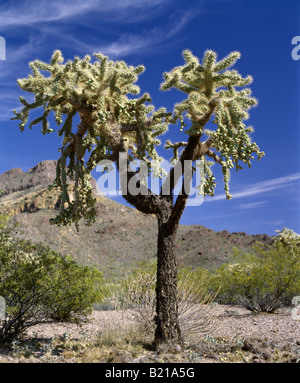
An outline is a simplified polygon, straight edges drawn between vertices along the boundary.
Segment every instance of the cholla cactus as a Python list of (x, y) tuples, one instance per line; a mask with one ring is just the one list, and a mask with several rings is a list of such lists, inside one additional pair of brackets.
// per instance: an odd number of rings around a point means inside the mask
[[(77, 56), (74, 60), (65, 63), (61, 53), (58, 49), (53, 55), (50, 64), (37, 60), (30, 63), (33, 73), (26, 78), (18, 80), (18, 84), (23, 90), (35, 94), (35, 99), (33, 103), (29, 103), (21, 96), (20, 100), (24, 107), (20, 113), (14, 111), (15, 115), (14, 119), (19, 119), (22, 132), (29, 118), (29, 112), (34, 108), (43, 107), (44, 113), (30, 123), (29, 128), (42, 122), (42, 134), (53, 132), (49, 125), (48, 116), (52, 110), (55, 114), (55, 121), (59, 127), (58, 134), (63, 137), (63, 144), (60, 149), (61, 155), (57, 165), (57, 176), (53, 186), (58, 186), (62, 188), (60, 216), (53, 222), (60, 223), (76, 222), (82, 217), (93, 220), (94, 214), (90, 172), (101, 160), (114, 159), (114, 154), (118, 151), (130, 149), (130, 159), (144, 159), (150, 165), (150, 159), (160, 160), (155, 148), (161, 142), (157, 137), (164, 133), (167, 129), (166, 121), (170, 116), (163, 107), (155, 112), (150, 97), (147, 93), (138, 98), (129, 98), (128, 94), (137, 95), (140, 90), (135, 83), (144, 69), (142, 65), (135, 67), (129, 66), (123, 61), (113, 62), (101, 54), (94, 54), (97, 60), (93, 64), (89, 55), (85, 56), (81, 61)], [(71, 201), (69, 195), (67, 176), (75, 181), (75, 199)], [(74, 130), (74, 118), (78, 114), (80, 119), (80, 123)], [(90, 152), (88, 162), (84, 162), (86, 152)], [(44, 76), (40, 71), (45, 71), (50, 73), (49, 77)]]
[[(176, 67), (170, 72), (164, 73), (165, 82), (161, 83), (161, 90), (168, 90), (173, 87), (187, 94), (187, 98), (182, 102), (176, 105), (174, 109), (174, 116), (182, 122), (181, 129), (185, 128), (184, 115), (193, 123), (185, 133), (198, 138), (199, 142), (194, 152), (193, 159), (209, 157), (222, 166), (222, 170), (224, 177), (226, 198), (230, 199), (229, 188), (229, 170), (235, 166), (236, 170), (242, 169), (239, 160), (251, 167), (251, 161), (256, 153), (259, 159), (264, 155), (255, 143), (251, 142), (249, 134), (253, 131), (252, 127), (248, 127), (243, 123), (249, 116), (247, 111), (257, 103), (256, 99), (251, 96), (251, 91), (248, 87), (241, 90), (236, 89), (249, 85), (252, 81), (251, 75), (244, 78), (235, 70), (229, 70), (240, 57), (240, 52), (233, 52), (220, 61), (217, 61), (217, 54), (211, 50), (206, 50), (202, 63), (189, 50), (185, 50), (183, 54), (185, 65)], [(204, 194), (214, 195), (215, 179), (207, 163), (206, 179), (204, 185), (205, 190)], [(172, 144), (169, 140), (166, 147), (174, 149), (174, 157), (178, 159), (178, 149), (187, 146), (187, 142), (183, 142)], [(203, 129), (211, 116), (214, 115), (215, 130)], [(204, 134), (207, 138), (201, 143)]]
[(300, 247), (300, 234), (299, 234), (295, 232), (291, 229), (287, 228), (283, 228), (281, 231), (277, 230), (275, 231), (279, 233), (277, 237), (275, 237), (275, 244), (279, 245), (281, 244), (285, 246), (287, 246), (291, 248), (295, 247), (299, 249)]
[[(145, 186), (142, 193), (124, 193), (124, 198), (141, 212), (156, 215), (158, 222), (155, 344), (180, 342), (181, 334), (178, 318), (177, 289), (177, 265), (175, 247), (177, 229), (189, 195), (186, 185), (191, 185), (193, 172), (183, 171), (181, 192), (174, 201), (174, 189), (182, 174), (178, 171), (177, 163), (184, 169), (184, 161), (204, 160), (203, 173), (199, 192), (205, 195), (213, 195), (216, 184), (211, 165), (216, 163), (221, 165), (224, 177), (226, 198), (231, 198), (229, 191), (229, 177), (231, 168), (242, 169), (240, 163), (250, 165), (255, 153), (259, 160), (264, 154), (250, 138), (252, 128), (245, 125), (244, 120), (248, 118), (248, 110), (257, 103), (246, 86), (253, 80), (250, 76), (244, 78), (236, 71), (230, 69), (241, 55), (235, 51), (217, 63), (217, 54), (210, 50), (205, 52), (202, 64), (190, 51), (183, 51), (185, 65), (174, 68), (170, 73), (164, 73), (165, 82), (161, 86), (162, 91), (174, 87), (185, 93), (187, 98), (175, 106), (173, 115), (162, 108), (155, 111), (148, 93), (138, 97), (139, 89), (136, 84), (139, 74), (144, 71), (144, 66), (131, 67), (122, 61), (111, 61), (101, 54), (94, 55), (98, 61), (92, 63), (90, 55), (81, 60), (77, 58), (65, 63), (60, 51), (55, 51), (49, 64), (36, 60), (29, 64), (34, 74), (17, 82), (23, 90), (36, 94), (34, 102), (29, 104), (22, 96), (20, 100), (24, 106), (20, 113), (15, 112), (15, 119), (19, 119), (21, 131), (25, 127), (32, 109), (42, 107), (44, 111), (42, 115), (30, 123), (29, 127), (41, 122), (43, 134), (51, 132), (47, 117), (52, 110), (55, 114), (55, 121), (60, 128), (57, 133), (64, 138), (57, 166), (56, 178), (53, 185), (61, 188), (61, 212), (53, 222), (59, 224), (77, 223), (80, 218), (86, 218), (89, 224), (94, 218), (95, 212), (89, 173), (100, 160), (111, 160), (116, 162), (121, 175), (121, 186), (127, 186), (135, 171), (122, 171), (119, 158), (120, 152), (127, 151), (127, 166), (130, 160), (139, 159), (147, 162), (149, 172), (153, 162), (158, 163), (153, 172), (160, 174), (159, 157), (155, 147), (160, 144), (158, 137), (166, 132), (169, 123), (176, 123), (179, 119), (181, 131), (185, 129), (189, 140), (174, 143), (167, 141), (165, 147), (173, 150), (175, 162), (161, 188), (160, 193), (155, 194)], [(216, 129), (210, 130), (205, 128), (213, 116)], [(70, 199), (70, 179), (74, 181), (74, 199)], [(74, 117), (79, 115), (80, 123), (74, 128)], [(46, 78), (40, 71), (46, 71), (51, 74)]]

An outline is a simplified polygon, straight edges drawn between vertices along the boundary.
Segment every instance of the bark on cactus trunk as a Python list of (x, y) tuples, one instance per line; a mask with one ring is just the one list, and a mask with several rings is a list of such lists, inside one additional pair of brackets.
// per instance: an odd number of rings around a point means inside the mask
[(155, 344), (156, 346), (163, 343), (174, 344), (180, 343), (181, 335), (178, 318), (177, 289), (177, 262), (175, 252), (175, 247), (176, 229), (170, 230), (165, 223), (158, 221), (158, 235), (157, 258), (157, 271), (156, 300), (156, 319)]

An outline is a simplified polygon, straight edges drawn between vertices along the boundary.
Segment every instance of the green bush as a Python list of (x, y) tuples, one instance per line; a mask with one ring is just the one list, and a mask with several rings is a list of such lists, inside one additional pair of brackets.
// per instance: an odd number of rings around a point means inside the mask
[(254, 312), (273, 312), (280, 307), (291, 303), (293, 296), (300, 295), (300, 243), (299, 236), (288, 229), (283, 229), (275, 240), (273, 245), (266, 248), (261, 244), (254, 246), (251, 251), (247, 252), (238, 249), (234, 249), (234, 255), (232, 263), (225, 264), (218, 268), (214, 274), (212, 286), (221, 286), (218, 296), (219, 303), (232, 304), (239, 304)]
[(28, 328), (34, 325), (51, 320), (70, 320), (76, 315), (85, 315), (91, 312), (93, 304), (101, 299), (101, 291), (100, 286), (102, 279), (102, 274), (94, 268), (80, 265), (69, 257), (61, 255), (51, 250), (40, 243), (32, 243), (26, 240), (14, 238), (12, 230), (7, 228), (0, 228), (0, 295), (5, 299), (6, 307), (6, 315), (4, 320), (0, 320), (0, 342), (9, 341), (20, 335)]
[[(4, 228), (7, 224), (9, 220), (9, 216), (7, 215), (0, 215), (0, 228)], [(0, 192), (0, 198), (1, 196), (1, 190)]]
[(74, 261), (71, 257), (65, 257), (55, 254), (57, 256), (53, 260), (54, 265), (50, 276), (48, 273), (45, 283), (49, 285), (49, 290), (44, 299), (43, 304), (49, 312), (51, 319), (58, 321), (70, 321), (76, 315), (87, 315), (91, 313), (94, 304), (99, 302), (103, 299), (102, 278), (102, 273), (95, 268), (87, 266), (80, 265)]

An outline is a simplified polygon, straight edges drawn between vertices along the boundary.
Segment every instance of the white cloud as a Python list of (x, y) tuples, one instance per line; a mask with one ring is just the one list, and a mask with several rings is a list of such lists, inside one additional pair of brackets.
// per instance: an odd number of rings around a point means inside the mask
[(285, 220), (283, 219), (277, 219), (279, 220), (269, 221), (259, 221), (256, 223), (260, 224), (264, 223), (262, 224), (272, 226), (277, 226), (277, 227), (281, 226), (285, 224)]
[[(96, 52), (101, 52), (113, 59), (127, 56), (131, 54), (149, 52), (153, 49), (160, 49), (167, 44), (172, 43), (172, 38), (178, 35), (193, 17), (199, 13), (200, 9), (171, 9), (166, 16), (163, 24), (158, 21), (151, 24), (144, 23), (140, 31), (130, 32), (121, 27), (120, 32), (116, 39), (115, 28), (99, 36), (99, 21), (106, 19), (114, 26), (118, 27), (124, 22), (130, 23), (135, 21), (141, 23), (163, 13), (164, 8), (170, 6), (170, 0), (93, 0), (86, 2), (77, 0), (61, 2), (59, 1), (47, 2), (43, 0), (26, 1), (1, 4), (0, 9), (1, 19), (0, 30), (12, 35), (9, 43), (7, 43), (6, 61), (1, 61), (0, 82), (2, 88), (0, 100), (0, 120), (6, 120), (13, 115), (12, 110), (18, 106), (18, 97), (20, 91), (16, 83), (16, 78), (26, 77), (31, 72), (27, 63), (37, 58), (42, 58), (46, 51), (50, 59), (49, 49), (55, 50), (57, 42), (60, 49), (74, 47), (74, 54), (84, 54)], [(73, 35), (71, 26), (80, 24), (89, 28), (89, 38), (85, 40), (84, 35)], [(32, 28), (24, 31), (24, 26)], [(14, 32), (7, 32), (9, 27)], [(60, 21), (54, 25), (50, 23)], [(72, 17), (75, 21), (71, 22)]]
[(254, 202), (250, 203), (242, 204), (238, 206), (241, 209), (251, 209), (258, 208), (266, 204), (268, 202), (266, 201), (261, 201), (259, 202)]
[(18, 3), (20, 4), (10, 3), (14, 5), (9, 7), (8, 4), (4, 4), (0, 7), (1, 21), (0, 29), (3, 29), (12, 27), (31, 26), (42, 23), (49, 22), (67, 20), (89, 13), (105, 17), (108, 13), (113, 16), (110, 20), (115, 20), (132, 21), (132, 13), (130, 18), (124, 16), (130, 14), (134, 9), (136, 21), (138, 16), (152, 14), (155, 7), (164, 6), (171, 1), (169, 0), (98, 0), (80, 1), (82, 0), (54, 1), (49, 2), (47, 0), (33, 1), (26, 0)]
[[(32, 28), (38, 32), (33, 34), (34, 39), (39, 39), (46, 44), (47, 37), (55, 37), (60, 45), (72, 44), (83, 53), (99, 51), (112, 57), (126, 56), (132, 53), (144, 51), (151, 47), (161, 44), (180, 32), (187, 23), (202, 10), (202, 1), (198, 1), (187, 9), (171, 9), (164, 17), (164, 23), (154, 21), (155, 27), (147, 27), (146, 21), (162, 14), (164, 9), (170, 6), (171, 0), (93, 0), (85, 2), (74, 0), (60, 1), (56, 0), (51, 2), (45, 0), (16, 2), (13, 7), (10, 3), (0, 5), (1, 22), (0, 30), (5, 31), (9, 28), (13, 28), (17, 34), (19, 30), (24, 37), (24, 26)], [(123, 23), (140, 23), (143, 28), (134, 33), (123, 32), (115, 39), (116, 29), (104, 32), (113, 34), (104, 42), (85, 42), (83, 37), (76, 38), (71, 31), (73, 25), (81, 25), (98, 32), (101, 20), (108, 21), (111, 26), (115, 24), (118, 28)], [(30, 51), (31, 41), (15, 49), (14, 60), (18, 59), (17, 51), (26, 56)], [(61, 21), (53, 26), (51, 22)], [(70, 21), (75, 18), (74, 24)]]
[[(237, 191), (231, 191), (232, 197), (234, 199), (248, 197), (266, 192), (275, 190), (286, 187), (291, 183), (300, 180), (300, 173), (297, 173), (282, 177), (275, 178), (265, 181), (260, 182), (246, 186), (243, 190)], [(221, 194), (215, 196), (212, 198), (206, 199), (207, 202), (216, 201), (225, 199), (225, 195)]]
[[(30, 71), (31, 74), (31, 69), (29, 69), (28, 62), (33, 60), (37, 58), (38, 54), (37, 52), (40, 50), (43, 45), (43, 37), (41, 34), (36, 36), (29, 36), (28, 40), (22, 44), (16, 46), (15, 44), (7, 44), (6, 60), (1, 62), (1, 69), (0, 73), (1, 87), (5, 86), (10, 87), (16, 84), (16, 78), (26, 77)], [(3, 89), (1, 93), (4, 97)], [(12, 89), (9, 90), (12, 92)], [(7, 94), (4, 95), (7, 97)]]
[(131, 34), (125, 33), (116, 41), (102, 45), (90, 45), (78, 42), (79, 44), (85, 52), (101, 52), (113, 58), (121, 56), (123, 57), (138, 52), (148, 50), (149, 48), (160, 47), (167, 41), (180, 32), (190, 20), (194, 17), (195, 13), (186, 10), (176, 21), (177, 22), (166, 26), (165, 28), (157, 27), (140, 34)]

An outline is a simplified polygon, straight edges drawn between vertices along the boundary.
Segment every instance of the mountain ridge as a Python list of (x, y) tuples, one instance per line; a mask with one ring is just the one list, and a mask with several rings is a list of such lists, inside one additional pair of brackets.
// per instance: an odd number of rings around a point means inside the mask
[[(18, 234), (33, 241), (42, 241), (54, 250), (69, 254), (81, 263), (95, 266), (104, 272), (104, 276), (108, 279), (113, 279), (124, 275), (143, 261), (149, 261), (155, 259), (157, 238), (157, 222), (154, 216), (144, 214), (133, 208), (123, 205), (104, 196), (97, 188), (96, 180), (92, 179), (92, 183), (96, 204), (96, 221), (92, 226), (88, 227), (81, 221), (78, 233), (74, 225), (66, 226), (58, 226), (50, 225), (49, 219), (54, 218), (60, 205), (59, 190), (53, 189), (49, 192), (48, 187), (55, 179), (56, 161), (52, 160), (44, 160), (25, 172), (19, 168), (13, 168), (0, 175), (0, 214), (6, 214), (19, 223)], [(177, 257), (179, 265), (195, 267), (201, 266), (208, 268), (219, 266), (223, 262), (228, 261), (233, 246), (246, 250), (258, 241), (268, 245), (272, 242), (272, 237), (265, 234), (249, 235), (243, 232), (230, 233), (225, 230), (217, 232), (202, 225), (179, 225), (176, 245)]]

